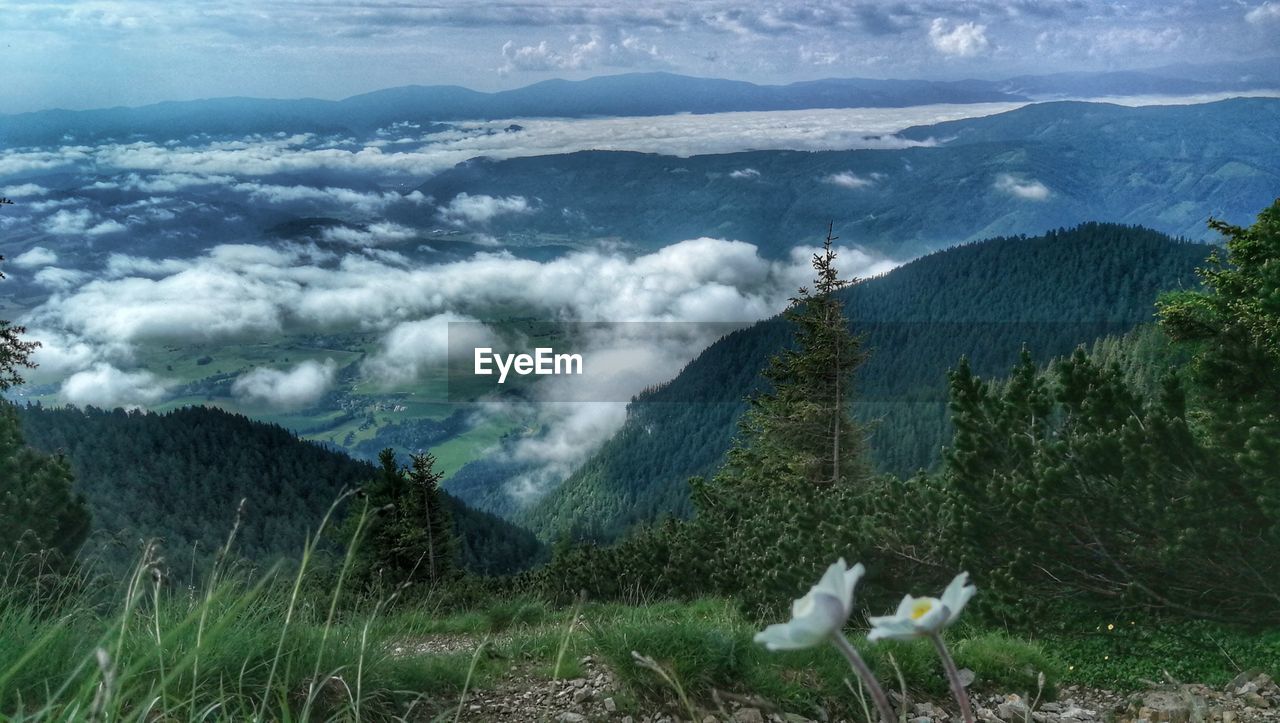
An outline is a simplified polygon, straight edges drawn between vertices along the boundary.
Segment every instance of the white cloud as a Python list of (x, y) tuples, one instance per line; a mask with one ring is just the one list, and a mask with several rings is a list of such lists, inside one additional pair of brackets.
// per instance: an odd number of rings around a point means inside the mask
[(57, 212), (45, 220), (44, 228), (49, 233), (60, 235), (94, 236), (124, 231), (127, 227), (113, 219), (101, 220), (93, 213), (87, 209), (70, 210), (64, 209)]
[(860, 189), (870, 187), (878, 180), (883, 177), (883, 174), (875, 173), (865, 176), (860, 176), (850, 171), (846, 171), (829, 175), (823, 178), (823, 182), (839, 186), (850, 189)]
[(1017, 198), (1036, 201), (1043, 201), (1048, 199), (1051, 194), (1050, 189), (1038, 180), (1032, 179), (1028, 180), (1011, 174), (999, 174), (994, 183), (994, 187), (998, 190), (1009, 194)]
[(12, 259), (12, 264), (20, 268), (29, 269), (56, 264), (58, 260), (58, 255), (53, 251), (47, 248), (40, 246), (36, 246)]
[(479, 345), (489, 339), (482, 325), (472, 318), (451, 312), (445, 312), (424, 319), (399, 323), (384, 335), (380, 351), (365, 361), (362, 372), (381, 386), (388, 387), (411, 383), (419, 379), (428, 368), (444, 368), (449, 351), (451, 334), (467, 334), (466, 338), (453, 339), (456, 349), (466, 344)]
[(383, 244), (402, 242), (416, 238), (418, 234), (414, 229), (390, 222), (380, 222), (371, 224), (363, 228), (355, 228), (347, 226), (330, 227), (322, 230), (321, 238), (326, 241), (342, 243), (359, 247), (376, 246)]
[(464, 192), (454, 197), (447, 205), (439, 209), (438, 214), (443, 222), (460, 227), (472, 225), (482, 225), (499, 216), (504, 215), (529, 213), (533, 210), (527, 200), (522, 196), (495, 197), (483, 194), (471, 195)]
[(26, 183), (22, 184), (0, 188), (0, 197), (22, 198), (45, 195), (49, 193), (49, 189), (34, 183)]
[(1245, 18), (1249, 23), (1260, 25), (1273, 22), (1280, 21), (1280, 2), (1275, 2), (1270, 0), (1253, 8), (1246, 13)]
[(40, 285), (55, 290), (62, 291), (71, 289), (83, 283), (92, 277), (87, 272), (50, 266), (38, 270), (33, 276), (33, 280)]
[(754, 168), (744, 168), (742, 169), (734, 170), (729, 175), (730, 178), (737, 179), (753, 179), (761, 177), (761, 172)]
[(148, 371), (142, 370), (130, 372), (123, 371), (107, 363), (97, 362), (89, 369), (72, 375), (62, 383), (59, 393), (60, 399), (65, 403), (80, 406), (92, 406), (108, 409), (124, 406), (128, 408), (152, 405), (162, 400), (167, 392), (169, 384)]
[(970, 22), (957, 23), (953, 26), (943, 18), (934, 18), (929, 29), (929, 38), (934, 48), (944, 55), (956, 57), (972, 57), (984, 54), (989, 50), (990, 44), (986, 35), (987, 26)]
[(281, 410), (293, 410), (305, 408), (318, 402), (333, 386), (336, 379), (337, 363), (330, 358), (322, 362), (311, 360), (303, 361), (289, 370), (280, 370), (268, 367), (258, 367), (238, 377), (232, 386), (232, 393), (236, 398), (253, 403), (262, 404)]
[(501, 49), (502, 64), (499, 68), (500, 73), (505, 74), (515, 71), (546, 71), (581, 70), (603, 65), (617, 67), (653, 66), (664, 64), (665, 60), (655, 44), (644, 42), (637, 36), (624, 32), (615, 32), (605, 35), (598, 32), (585, 36), (572, 36), (567, 50), (559, 51), (543, 40), (534, 45), (517, 46), (513, 41), (505, 42)]

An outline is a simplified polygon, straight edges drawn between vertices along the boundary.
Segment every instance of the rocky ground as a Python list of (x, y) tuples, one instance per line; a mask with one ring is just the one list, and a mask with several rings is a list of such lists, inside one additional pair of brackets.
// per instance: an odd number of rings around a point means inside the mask
[[(1280, 686), (1266, 674), (1246, 671), (1222, 688), (1170, 681), (1141, 692), (1127, 694), (1074, 686), (1064, 687), (1054, 701), (1030, 700), (1018, 694), (996, 695), (976, 692), (972, 699), (977, 719), (986, 723), (1280, 723)], [(681, 707), (674, 703), (665, 711), (636, 712), (607, 666), (591, 655), (579, 660), (583, 677), (551, 682), (527, 669), (513, 667), (497, 684), (473, 691), (465, 698), (459, 720), (483, 723), (865, 723), (861, 721), (815, 719), (776, 710), (766, 702), (728, 694), (718, 695), (714, 712), (700, 712), (696, 721), (675, 713)], [(903, 701), (895, 693), (895, 704), (903, 713), (901, 723), (953, 723), (960, 720), (951, 701)], [(462, 649), (460, 640), (446, 643), (422, 643), (414, 647), (415, 652), (454, 651)]]

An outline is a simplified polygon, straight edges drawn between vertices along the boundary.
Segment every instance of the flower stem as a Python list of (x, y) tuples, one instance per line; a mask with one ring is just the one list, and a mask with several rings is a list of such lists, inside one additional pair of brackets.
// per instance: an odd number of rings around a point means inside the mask
[(862, 680), (868, 689), (880, 713), (883, 723), (895, 723), (896, 719), (893, 709), (883, 689), (868, 666), (856, 650), (840, 632), (836, 632), (831, 635), (831, 641), (850, 663), (855, 672)]
[(939, 633), (932, 633), (930, 637), (941, 659), (949, 681), (952, 693), (959, 706), (963, 720), (967, 723), (974, 723), (974, 718), (970, 701), (964, 686), (960, 678), (958, 669), (942, 638)]

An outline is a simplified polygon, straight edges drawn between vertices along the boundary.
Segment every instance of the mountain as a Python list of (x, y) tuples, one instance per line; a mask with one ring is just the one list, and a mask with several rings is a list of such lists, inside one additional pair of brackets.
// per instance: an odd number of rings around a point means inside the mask
[[(1122, 333), (1152, 319), (1154, 301), (1159, 291), (1196, 285), (1194, 271), (1210, 251), (1205, 245), (1182, 242), (1143, 228), (1094, 223), (1033, 237), (998, 238), (930, 254), (880, 277), (864, 280), (843, 293), (852, 329), (862, 335), (869, 358), (856, 376), (855, 414), (869, 427), (869, 446), (880, 469), (902, 475), (934, 465), (950, 431), (946, 403), (946, 372), (965, 354), (978, 375), (1004, 376), (1025, 344), (1039, 362), (1068, 353), (1079, 344)], [(523, 513), (522, 519), (546, 539), (562, 534), (612, 540), (631, 526), (689, 512), (686, 479), (714, 472), (731, 441), (747, 395), (757, 389), (766, 360), (790, 341), (788, 326), (777, 317), (732, 334), (708, 348), (671, 381), (632, 402), (623, 428), (558, 488)], [(484, 486), (464, 469), (459, 475), (468, 483), (452, 490), (466, 499), (513, 515), (494, 500), (502, 478), (491, 478)]]
[(783, 257), (796, 243), (812, 243), (827, 219), (836, 219), (836, 235), (896, 258), (911, 257), (960, 242), (1016, 233), (1034, 233), (1092, 220), (1143, 225), (1177, 236), (1207, 239), (1205, 222), (1210, 215), (1242, 224), (1273, 199), (1280, 180), (1280, 99), (1245, 98), (1198, 105), (1138, 107), (1072, 102), (1043, 103), (992, 116), (912, 128), (886, 144), (915, 147), (825, 152), (760, 151), (680, 158), (639, 153), (594, 151), (503, 160), (474, 159), (429, 179), (417, 189), (442, 204), (459, 195), (522, 196), (536, 203), (537, 212), (493, 220), (492, 232), (596, 238), (614, 236), (646, 250), (704, 234), (756, 243), (768, 256)]
[[(374, 467), (313, 443), (303, 441), (284, 429), (213, 408), (190, 407), (167, 413), (29, 406), (18, 408), (25, 438), (30, 446), (43, 452), (65, 455), (73, 469), (76, 490), (88, 499), (95, 532), (89, 544), (113, 572), (128, 568), (140, 552), (141, 541), (160, 537), (163, 551), (174, 570), (190, 565), (201, 569), (225, 540), (235, 521), (240, 499), (247, 500), (237, 538), (238, 553), (261, 564), (298, 554), (305, 540), (344, 489), (358, 487), (374, 477)], [(540, 554), (540, 546), (528, 531), (449, 498), (464, 567), (477, 572), (505, 574), (527, 566)]]
[(943, 81), (851, 78), (831, 78), (780, 85), (762, 85), (741, 81), (692, 77), (667, 73), (626, 73), (577, 81), (551, 80), (512, 90), (484, 93), (457, 86), (406, 86), (357, 95), (342, 100), (223, 98), (82, 111), (49, 110), (0, 117), (0, 139), (9, 145), (30, 145), (144, 137), (160, 140), (202, 135), (265, 133), (367, 133), (392, 124), (533, 117), (645, 116), (673, 114), (867, 107), (900, 107), (945, 103), (972, 103), (1105, 95), (1188, 94), (1280, 88), (1280, 59), (1266, 59), (1247, 64), (1173, 67), (1149, 71), (1023, 76), (1000, 81), (982, 80)]

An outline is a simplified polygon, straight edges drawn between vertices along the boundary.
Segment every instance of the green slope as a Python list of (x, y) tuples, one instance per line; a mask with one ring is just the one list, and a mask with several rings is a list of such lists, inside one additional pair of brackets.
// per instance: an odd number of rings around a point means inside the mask
[[(911, 257), (963, 241), (1020, 233), (1036, 233), (1089, 221), (1141, 224), (1178, 236), (1206, 239), (1205, 221), (1210, 214), (1241, 224), (1273, 199), (1280, 182), (1280, 99), (1255, 98), (1198, 105), (1133, 108), (1112, 105), (1064, 102), (1039, 104), (995, 116), (909, 129), (901, 139), (882, 139), (890, 149), (822, 152), (766, 151), (685, 157), (597, 151), (504, 160), (474, 159), (432, 178), (418, 189), (442, 205), (460, 193), (526, 197), (538, 211), (492, 222), (494, 234), (565, 235), (577, 238), (615, 237), (646, 250), (706, 234), (757, 243), (768, 256), (783, 256), (795, 243), (812, 243), (827, 219), (835, 219), (838, 236), (897, 258)], [(928, 145), (896, 149), (903, 139)], [(829, 182), (844, 173), (846, 185)]]
[[(847, 311), (871, 355), (857, 377), (856, 414), (870, 426), (870, 446), (880, 468), (901, 474), (934, 464), (948, 433), (945, 374), (961, 355), (969, 355), (978, 374), (1005, 375), (1025, 343), (1040, 361), (1067, 353), (1075, 346), (1109, 334), (1122, 333), (1152, 318), (1152, 302), (1160, 290), (1195, 284), (1193, 270), (1209, 252), (1205, 245), (1183, 243), (1146, 229), (1105, 224), (1089, 224), (1032, 238), (999, 238), (935, 253), (847, 290)], [(524, 514), (525, 521), (545, 538), (565, 533), (610, 540), (630, 526), (662, 517), (689, 513), (686, 478), (714, 471), (731, 440), (746, 395), (756, 388), (759, 373), (769, 356), (788, 341), (788, 328), (775, 318), (729, 336), (707, 349), (671, 382), (633, 403), (621, 431), (561, 486)]]
[[(116, 571), (129, 566), (140, 551), (141, 540), (160, 538), (163, 553), (176, 574), (191, 565), (201, 570), (226, 539), (242, 497), (246, 502), (236, 548), (241, 555), (260, 563), (297, 555), (307, 534), (313, 531), (343, 489), (361, 485), (374, 476), (373, 466), (299, 438), (283, 428), (213, 408), (190, 407), (163, 413), (32, 407), (19, 408), (26, 443), (39, 450), (66, 455), (73, 468), (76, 490), (84, 494), (91, 506), (95, 535), (89, 546), (98, 550), (108, 567)], [(481, 572), (509, 572), (531, 563), (539, 554), (539, 545), (526, 530), (450, 499), (464, 567)]]

